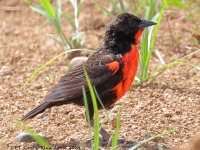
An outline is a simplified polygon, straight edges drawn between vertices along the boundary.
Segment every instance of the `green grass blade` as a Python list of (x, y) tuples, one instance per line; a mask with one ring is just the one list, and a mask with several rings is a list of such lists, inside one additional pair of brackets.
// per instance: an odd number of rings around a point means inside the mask
[(65, 47), (67, 44), (70, 49), (73, 47), (71, 46), (69, 40), (67, 39), (62, 31), (61, 26), (61, 17), (60, 19), (62, 12), (62, 8), (61, 1), (59, 0), (57, 0), (56, 7), (56, 16), (54, 10), (53, 10), (52, 10), (55, 16), (53, 17), (52, 18), (51, 8), (53, 9), (53, 8), (50, 2), (41, 0), (41, 4), (43, 7), (40, 6), (31, 2), (27, 2), (27, 3), (32, 9), (41, 14), (49, 20), (51, 24), (53, 24), (57, 31), (59, 35), (61, 40), (62, 40), (62, 43)]
[[(110, 113), (106, 113), (106, 115), (103, 120), (100, 126), (101, 129), (102, 127), (104, 124), (104, 123), (108, 121), (109, 117), (115, 109), (117, 107), (113, 107), (109, 112)], [(101, 106), (105, 111), (106, 109), (101, 100), (97, 92), (95, 87), (93, 85), (94, 92), (95, 90), (96, 97), (98, 100)]]
[(62, 52), (62, 53), (56, 56), (49, 61), (44, 64), (40, 67), (32, 74), (31, 75), (26, 81), (24, 85), (24, 89), (32, 79), (42, 70), (47, 66), (57, 59), (63, 55), (67, 53), (67, 50), (66, 52)]
[(70, 0), (71, 5), (72, 3), (73, 8), (77, 7), (76, 6), (75, 2), (78, 0)]
[(159, 59), (161, 64), (164, 65), (166, 64), (163, 58), (160, 53), (157, 49), (155, 49), (155, 53), (158, 58)]
[[(154, 27), (150, 27), (144, 31), (144, 35), (142, 41), (142, 51), (140, 64), (142, 69), (142, 73), (141, 78), (142, 82), (144, 82), (147, 76), (148, 67), (149, 65), (149, 61), (151, 57), (152, 53), (152, 49), (150, 48), (150, 44), (153, 38), (157, 38), (156, 37), (152, 37), (152, 34)], [(157, 17), (158, 19), (159, 14), (157, 14), (153, 17), (152, 21), (156, 21)]]
[(126, 10), (124, 6), (124, 2), (123, 4), (124, 0), (122, 1), (123, 0), (118, 0), (120, 5), (120, 7), (122, 11), (122, 12), (126, 12)]
[(194, 68), (198, 70), (199, 71), (200, 71), (200, 67), (190, 63), (184, 62), (179, 62), (179, 64), (186, 65)]
[(75, 33), (72, 37), (71, 39), (74, 40), (78, 39), (85, 33), (83, 32), (77, 32), (79, 33)]
[[(165, 0), (163, 0), (163, 2), (160, 11), (159, 15), (157, 14), (154, 16), (152, 20), (157, 22), (157, 24), (155, 27), (152, 27), (149, 28), (144, 31), (142, 42), (142, 47), (140, 55), (140, 59), (141, 75), (139, 76), (141, 83), (142, 83), (147, 80), (148, 80), (148, 75), (147, 75), (150, 59), (151, 58), (154, 45), (157, 33), (161, 22), (164, 11), (165, 5)], [(155, 7), (156, 3), (155, 0), (151, 0), (150, 3), (151, 1), (152, 7), (150, 4), (150, 8), (149, 6), (146, 16), (149, 21), (152, 17), (151, 16), (154, 12), (155, 11)], [(152, 29), (154, 28), (154, 30)], [(157, 18), (157, 21), (156, 20)]]
[(157, 23), (154, 29), (151, 40), (150, 45), (150, 46), (146, 60), (145, 64), (146, 70), (145, 74), (146, 73), (143, 79), (143, 80), (147, 80), (146, 76), (147, 78), (147, 71), (149, 64), (149, 63), (152, 53), (155, 42), (156, 36), (161, 22), (165, 7), (165, 0), (163, 0), (163, 1), (160, 11), (157, 21)]
[(122, 10), (119, 8), (118, 7), (115, 1), (113, 0), (109, 0), (109, 1), (111, 4), (113, 8), (114, 8), (117, 13), (122, 13)]
[(200, 52), (200, 50), (198, 50), (196, 51), (191, 53), (187, 55), (172, 62), (158, 68), (149, 74), (147, 78), (154, 78), (150, 80), (152, 80), (152, 81), (158, 76), (162, 74), (163, 72), (177, 64), (178, 64), (188, 65), (195, 68), (199, 70), (199, 67), (192, 64), (190, 64), (182, 61), (185, 59), (191, 56)]
[(187, 55), (177, 60), (177, 61), (185, 59), (191, 56), (200, 52), (200, 49), (195, 51), (191, 53), (190, 53)]
[(144, 140), (135, 145), (128, 150), (135, 150), (144, 144), (155, 139), (163, 136), (166, 135), (176, 132), (176, 130), (170, 130), (166, 131), (160, 134), (158, 134), (154, 136)]
[(116, 107), (114, 107), (107, 113), (106, 114), (106, 115), (103, 120), (101, 124), (100, 128), (104, 126), (102, 125), (106, 124), (104, 123), (107, 122), (110, 116), (113, 112), (115, 109), (116, 111)]
[(77, 0), (74, 0), (74, 21), (76, 28), (75, 33), (77, 33), (79, 29), (79, 21), (77, 15), (78, 17), (78, 4)]
[(31, 127), (27, 125), (23, 122), (19, 120), (15, 119), (14, 120), (14, 121), (16, 124), (18, 126), (26, 132), (29, 133), (33, 134), (31, 135), (31, 139), (32, 138), (41, 146), (46, 148), (50, 148), (51, 150), (51, 146), (46, 139), (45, 139), (36, 133), (36, 131), (34, 131)]
[(27, 125), (23, 122), (19, 120), (16, 119), (12, 120), (16, 123), (15, 124), (25, 131), (29, 133), (36, 134), (36, 133), (31, 127)]
[(57, 0), (56, 3), (56, 20), (58, 23), (60, 27), (61, 25), (61, 19), (62, 9), (62, 5), (61, 0)]
[(95, 87), (93, 86), (95, 93), (96, 97), (101, 105), (102, 108), (105, 109), (105, 107), (102, 102), (99, 96)]
[[(88, 123), (90, 123), (91, 119), (90, 121), (90, 116), (89, 111), (87, 98), (86, 93), (84, 86), (82, 86), (83, 94), (84, 103), (86, 111), (86, 118)], [(90, 136), (92, 139), (92, 133), (91, 135), (92, 132), (91, 125), (89, 125), (90, 131)], [(91, 144), (92, 144), (92, 143), (91, 142)]]
[[(149, 52), (150, 42), (148, 42), (152, 39), (151, 38), (149, 35), (151, 30), (148, 28), (146, 29), (145, 30), (143, 34), (142, 43), (141, 59), (140, 63), (141, 69), (142, 71), (141, 76), (140, 78), (142, 82), (143, 82), (146, 77), (148, 68), (148, 64), (146, 63), (148, 59), (146, 58), (149, 57), (148, 52)], [(145, 18), (149, 20), (151, 20), (152, 17), (154, 12), (155, 12), (155, 10), (156, 0), (150, 0), (150, 4), (148, 8), (147, 9), (146, 16)]]
[(56, 36), (52, 34), (47, 34), (47, 35), (56, 41), (63, 45), (65, 45), (65, 44), (61, 38)]
[(143, 33), (142, 41), (142, 45), (140, 55), (140, 62), (141, 74), (140, 79), (143, 83), (144, 80), (143, 79), (145, 78), (147, 70), (146, 69), (146, 64), (145, 66), (146, 59), (148, 52), (148, 29), (145, 29)]
[(81, 0), (78, 6), (77, 18), (79, 18), (80, 13), (82, 8), (83, 8), (83, 3), (84, 5), (83, 0)]
[(75, 24), (71, 18), (67, 13), (62, 13), (62, 15), (68, 22), (73, 29), (75, 31), (76, 31), (76, 27)]
[(3, 146), (4, 143), (2, 139), (0, 139), (0, 147)]
[(164, 148), (162, 146), (158, 145), (158, 150), (164, 150)]
[(86, 118), (88, 123), (90, 123), (91, 120), (90, 119), (89, 109), (88, 106), (88, 102), (85, 89), (83, 85), (82, 87), (83, 95), (84, 103), (86, 110)]
[(112, 141), (112, 146), (113, 150), (116, 150), (117, 148), (118, 141), (120, 126), (120, 116), (121, 114), (119, 110), (118, 112), (117, 119), (116, 130), (115, 135)]
[(180, 62), (175, 61), (171, 63), (170, 63), (158, 68), (148, 75), (147, 78), (151, 78), (151, 81), (149, 82), (151, 82), (157, 77), (162, 74), (163, 74), (163, 72), (169, 69), (175, 65), (178, 64), (180, 64)]
[[(154, 36), (152, 36), (153, 34), (153, 30), (155, 27), (156, 26), (151, 26), (149, 27), (148, 28), (148, 32), (149, 30), (148, 37), (148, 52), (150, 49), (150, 45), (152, 40), (150, 40), (157, 37), (155, 35), (157, 35), (157, 32)], [(160, 22), (157, 21), (160, 14), (161, 13), (156, 13), (158, 14), (155, 14), (151, 20), (152, 21), (157, 23), (158, 25), (159, 26), (160, 26)]]
[(55, 20), (55, 12), (51, 3), (50, 0), (40, 0), (41, 5), (42, 5), (53, 21), (54, 18)]
[(37, 12), (46, 18), (53, 24), (53, 21), (49, 15), (45, 10), (44, 8), (34, 3), (27, 3), (31, 9)]
[(152, 51), (153, 47), (154, 47), (156, 36), (158, 32), (158, 30), (160, 26), (163, 15), (165, 8), (166, 2), (165, 1), (167, 0), (163, 0), (163, 1), (160, 11), (157, 21), (157, 23), (154, 29), (153, 36), (152, 34), (152, 39), (150, 45), (150, 51)]
[(151, 137), (150, 133), (149, 132), (148, 127), (149, 126), (145, 125), (146, 137), (146, 139)]
[(99, 7), (111, 17), (114, 18), (116, 17), (110, 12), (109, 11), (109, 10), (104, 7), (104, 6), (97, 2), (94, 3)]
[(149, 12), (145, 15), (149, 17), (147, 18), (145, 18), (151, 20), (155, 12), (155, 9), (157, 0), (152, 0), (148, 1), (150, 2), (149, 8)]
[(69, 52), (80, 51), (85, 50), (91, 52), (96, 52), (94, 50), (86, 49), (72, 49), (61, 53), (58, 55), (54, 57), (44, 64), (38, 68), (35, 72), (31, 74), (29, 78), (28, 78), (23, 86), (24, 90), (26, 87), (33, 78), (42, 70), (47, 66), (49, 65), (57, 59), (65, 54)]
[(99, 130), (100, 128), (99, 123), (98, 108), (98, 107), (95, 94), (93, 87), (91, 83), (85, 67), (86, 66), (83, 66), (84, 72), (88, 85), (90, 93), (90, 95), (92, 99), (93, 106), (94, 112), (94, 150), (98, 150), (99, 148)]
[(186, 3), (182, 0), (166, 0), (166, 5), (171, 6), (179, 7), (184, 8), (186, 7)]
[(134, 9), (132, 5), (132, 12), (133, 12), (138, 15), (141, 14), (143, 14), (145, 9), (146, 12), (146, 7), (149, 6), (148, 1), (150, 0), (146, 0), (142, 1), (136, 1), (135, 5), (138, 6), (136, 8), (138, 9), (135, 9), (135, 6)]
[(71, 63), (69, 63), (68, 66), (68, 70), (71, 71), (73, 70), (73, 68)]

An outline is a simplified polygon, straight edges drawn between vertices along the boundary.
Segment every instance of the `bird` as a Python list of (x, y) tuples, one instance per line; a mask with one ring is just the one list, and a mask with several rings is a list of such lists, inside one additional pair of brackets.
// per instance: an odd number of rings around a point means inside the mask
[[(90, 56), (88, 60), (84, 64), (79, 66), (70, 71), (59, 80), (49, 91), (45, 97), (43, 102), (24, 116), (23, 116), (22, 120), (26, 120), (35, 116), (43, 112), (48, 108), (72, 103), (80, 106), (84, 106), (84, 103), (82, 87), (84, 86), (86, 92), (89, 114), (91, 122), (87, 122), (93, 127), (94, 114), (94, 110), (91, 97), (86, 79), (84, 72), (83, 65), (89, 77), (92, 84), (95, 88), (103, 106), (107, 108), (116, 102), (128, 91), (131, 86), (138, 69), (139, 55), (138, 46), (137, 46), (140, 42), (139, 38), (141, 37), (143, 30), (147, 27), (155, 25), (156, 23), (136, 16), (130, 13), (122, 13), (117, 15), (115, 19), (109, 23), (106, 27), (105, 35), (102, 43), (94, 54)], [(105, 140), (109, 140), (110, 136), (105, 130), (106, 129), (101, 128), (100, 133)], [(102, 106), (99, 101), (97, 101), (98, 109), (102, 109)]]

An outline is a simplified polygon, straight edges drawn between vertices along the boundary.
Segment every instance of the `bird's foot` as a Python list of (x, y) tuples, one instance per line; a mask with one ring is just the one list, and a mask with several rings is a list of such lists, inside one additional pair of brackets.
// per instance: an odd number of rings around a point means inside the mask
[[(130, 141), (123, 139), (118, 139), (117, 145), (120, 147), (124, 147), (129, 148), (135, 145), (136, 143), (137, 142)], [(101, 146), (106, 147), (107, 147), (111, 146), (112, 142), (112, 138), (108, 138), (110, 139), (102, 139), (100, 142)]]
[[(112, 142), (112, 138), (107, 132), (104, 128), (101, 128), (100, 133), (102, 136), (101, 145), (104, 146), (108, 147), (111, 146)], [(118, 141), (117, 145), (121, 147), (126, 147), (127, 148), (131, 147), (136, 144), (136, 143), (132, 141), (128, 141), (124, 139), (118, 139)]]

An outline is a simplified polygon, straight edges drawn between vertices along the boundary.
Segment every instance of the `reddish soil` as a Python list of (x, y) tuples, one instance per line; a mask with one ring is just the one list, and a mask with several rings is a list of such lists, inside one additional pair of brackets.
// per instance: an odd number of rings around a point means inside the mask
[[(52, 85), (56, 83), (68, 70), (67, 61), (64, 57), (60, 58), (45, 69), (29, 84), (25, 90), (22, 87), (28, 77), (40, 66), (63, 51), (62, 47), (57, 42), (52, 40), (47, 34), (55, 34), (56, 32), (54, 28), (46, 22), (44, 18), (32, 10), (22, 2), (9, 0), (5, 1), (0, 0), (0, 69), (4, 66), (9, 66), (11, 69), (11, 74), (0, 76), (0, 114), (0, 144), (0, 149), (9, 149), (15, 146), (25, 146), (29, 144), (25, 143), (20, 143), (16, 141), (16, 137), (22, 130), (15, 124), (14, 119), (19, 119), (33, 108), (42, 102), (45, 95)], [(120, 101), (115, 104), (115, 107), (121, 110), (121, 125), (119, 137), (138, 142), (146, 138), (146, 130), (152, 136), (167, 130), (176, 129), (176, 133), (168, 135), (151, 142), (166, 146), (171, 149), (184, 144), (190, 143), (192, 137), (200, 131), (200, 71), (189, 66), (183, 65), (176, 65), (162, 74), (152, 82), (139, 87), (133, 86)], [(87, 124), (85, 120), (84, 108), (79, 107), (71, 104), (46, 110), (44, 113), (25, 122), (30, 126), (38, 133), (41, 133), (47, 136), (49, 142), (53, 144), (60, 143), (65, 143), (73, 139), (77, 141), (83, 142), (90, 139), (90, 132)], [(196, 24), (189, 19), (188, 15), (193, 15), (194, 19), (200, 17), (195, 14), (188, 14), (183, 10), (177, 9), (176, 14), (168, 12), (164, 18), (157, 37), (155, 48), (159, 50), (166, 63), (170, 62), (194, 51), (200, 49), (200, 45), (189, 42), (193, 36), (193, 30), (200, 29), (197, 22)], [(81, 15), (81, 29), (85, 31), (87, 36), (84, 47), (95, 49), (101, 43), (105, 28), (105, 26), (111, 19), (96, 6), (90, 2), (86, 2), (85, 6)], [(112, 134), (112, 120), (116, 120), (117, 110), (112, 113), (108, 122), (103, 126)], [(188, 58), (186, 62), (200, 66), (200, 54), (198, 53)], [(150, 72), (161, 65), (156, 55), (153, 55), (150, 65)], [(67, 36), (71, 34), (72, 29), (66, 24), (64, 30)], [(101, 120), (104, 118), (104, 111), (99, 111)], [(15, 8), (15, 10), (10, 10), (10, 8)]]

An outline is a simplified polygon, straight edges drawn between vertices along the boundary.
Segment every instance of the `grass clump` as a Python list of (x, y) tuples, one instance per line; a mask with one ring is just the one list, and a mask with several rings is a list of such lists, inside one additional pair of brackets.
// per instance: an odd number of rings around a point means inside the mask
[[(48, 35), (57, 41), (62, 44), (65, 50), (73, 49), (82, 48), (83, 44), (84, 44), (84, 40), (81, 40), (81, 38), (84, 34), (84, 32), (81, 32), (79, 28), (80, 20), (79, 22), (79, 17), (81, 13), (81, 10), (83, 6), (83, 0), (81, 0), (78, 4), (78, 0), (71, 0), (69, 1), (71, 4), (73, 8), (74, 12), (74, 19), (67, 13), (62, 11), (62, 4), (61, 0), (56, 0), (56, 3), (55, 10), (50, 0), (40, 0), (38, 5), (30, 0), (25, 0), (26, 4), (28, 4), (32, 10), (33, 10), (45, 17), (55, 28), (58, 34), (58, 36), (50, 34)], [(74, 33), (73, 34), (71, 37), (67, 37), (63, 31), (62, 22), (61, 18), (62, 18), (66, 19), (69, 24), (72, 28)]]

